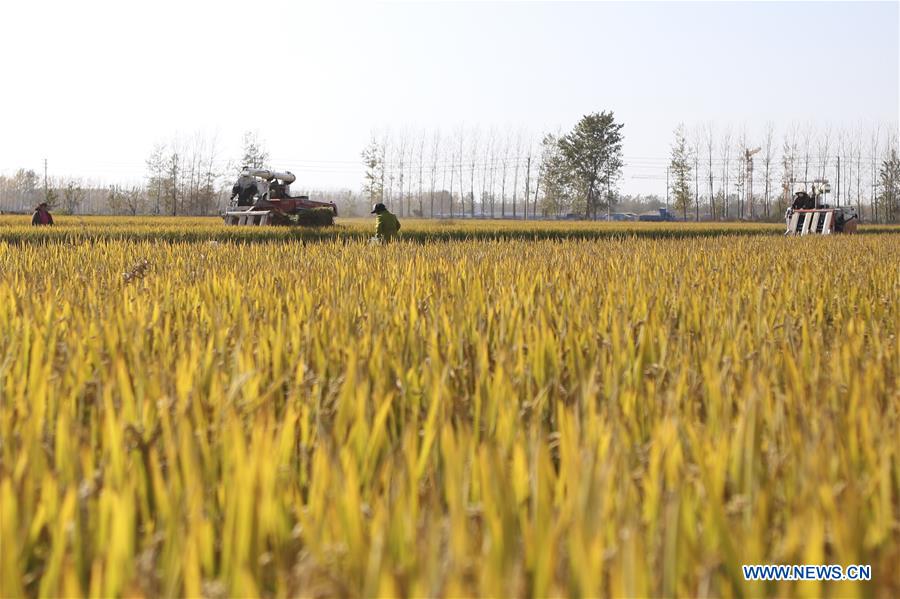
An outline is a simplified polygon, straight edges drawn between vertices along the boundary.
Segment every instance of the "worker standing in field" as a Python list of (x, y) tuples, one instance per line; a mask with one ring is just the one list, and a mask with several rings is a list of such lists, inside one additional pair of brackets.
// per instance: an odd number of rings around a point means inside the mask
[(234, 185), (232, 189), (232, 194), (230, 200), (233, 201), (237, 196), (238, 200), (237, 206), (253, 206), (253, 197), (259, 193), (260, 197), (262, 196), (258, 188), (256, 180), (251, 176), (243, 173)]
[(400, 224), (396, 216), (388, 211), (383, 202), (375, 204), (371, 213), (376, 215), (376, 228), (375, 237), (384, 242), (389, 242), (397, 236), (400, 228)]
[(45, 202), (41, 202), (35, 209), (32, 220), (32, 226), (51, 226), (54, 224), (52, 216), (48, 209), (48, 204)]

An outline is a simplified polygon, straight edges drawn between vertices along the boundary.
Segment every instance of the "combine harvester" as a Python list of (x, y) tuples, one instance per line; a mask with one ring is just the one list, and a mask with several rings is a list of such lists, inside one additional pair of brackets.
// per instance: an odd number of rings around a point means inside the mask
[[(338, 215), (335, 203), (310, 200), (308, 196), (290, 196), (290, 184), (297, 180), (293, 173), (243, 167), (240, 177), (233, 187), (231, 199), (232, 203), (223, 216), (225, 223), (231, 225), (261, 226), (272, 225), (324, 225), (333, 224), (333, 218)], [(329, 211), (315, 210), (325, 208)]]
[(794, 202), (787, 210), (785, 216), (787, 228), (785, 235), (800, 235), (815, 234), (826, 235), (834, 233), (842, 233), (851, 234), (855, 233), (859, 220), (856, 209), (851, 206), (831, 206), (818, 199), (830, 191), (830, 186), (827, 180), (815, 180), (812, 187), (812, 194), (802, 191), (794, 193)]

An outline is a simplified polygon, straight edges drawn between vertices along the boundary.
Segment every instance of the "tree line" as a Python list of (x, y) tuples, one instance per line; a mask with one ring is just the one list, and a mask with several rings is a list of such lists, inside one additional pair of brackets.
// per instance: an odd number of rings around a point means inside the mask
[[(770, 122), (755, 136), (745, 128), (702, 123), (689, 130), (682, 123), (675, 129), (668, 157), (630, 157), (623, 152), (625, 128), (610, 111), (587, 114), (568, 131), (531, 136), (520, 131), (458, 127), (446, 134), (441, 131), (375, 131), (360, 155), (365, 169), (363, 191), (371, 203), (384, 202), (401, 216), (444, 217), (531, 218), (573, 217), (599, 219), (624, 209), (654, 209), (658, 201), (686, 220), (780, 220), (796, 191), (810, 190), (814, 181), (827, 179), (831, 187), (827, 202), (854, 205), (865, 221), (896, 222), (900, 217), (900, 175), (897, 162), (898, 138), (895, 126), (876, 125), (870, 131), (792, 124), (779, 133)], [(629, 171), (632, 179), (646, 179), (662, 193), (636, 197), (620, 191)]]
[(793, 124), (778, 135), (774, 124), (769, 122), (757, 136), (751, 135), (744, 126), (737, 130), (727, 127), (717, 132), (714, 125), (707, 123), (695, 127), (690, 134), (682, 123), (674, 130), (667, 172), (667, 193), (675, 210), (684, 218), (705, 216), (713, 219), (780, 220), (796, 191), (810, 191), (814, 182), (827, 183), (830, 190), (825, 199), (829, 204), (855, 206), (862, 219), (877, 222), (896, 222), (900, 217), (900, 166), (898, 162), (898, 135), (896, 126), (877, 125), (866, 133), (861, 126), (854, 129), (815, 128)]
[[(65, 214), (190, 215), (209, 215), (218, 213), (227, 203), (227, 194), (235, 167), (233, 162), (222, 163), (217, 137), (198, 133), (188, 138), (174, 137), (172, 141), (155, 143), (145, 162), (145, 177), (140, 181), (127, 184), (103, 184), (77, 178), (42, 177), (30, 169), (20, 169), (8, 177), (0, 176), (0, 210), (7, 212), (28, 212), (39, 202), (46, 202), (55, 210)], [(255, 134), (247, 133), (244, 138), (245, 146), (260, 147)]]
[(538, 198), (530, 191), (535, 189), (538, 170), (537, 160), (532, 157), (534, 143), (524, 131), (490, 129), (482, 132), (478, 127), (459, 126), (448, 133), (440, 131), (412, 133), (408, 130), (393, 132), (388, 129), (373, 133), (370, 141), (361, 153), (365, 169), (363, 191), (372, 204), (382, 202), (401, 216), (438, 217), (475, 217), (526, 218), (537, 210), (533, 202)]
[[(364, 215), (372, 203), (383, 202), (402, 217), (497, 218), (521, 219), (571, 217), (601, 219), (614, 212), (633, 212), (668, 207), (685, 220), (780, 220), (795, 191), (808, 190), (815, 180), (827, 179), (832, 187), (827, 202), (854, 205), (865, 222), (897, 222), (900, 218), (900, 164), (896, 126), (848, 129), (792, 124), (779, 131), (771, 122), (755, 133), (745, 128), (701, 123), (689, 128), (682, 123), (673, 131), (668, 157), (633, 157), (624, 152), (626, 128), (609, 110), (586, 115), (568, 130), (536, 135), (523, 129), (458, 126), (448, 131), (376, 130), (361, 153), (363, 178), (359, 189), (305, 190), (302, 168), (292, 191), (335, 202), (342, 215)], [(153, 145), (145, 163), (145, 178), (129, 184), (106, 185), (77, 178), (46, 177), (25, 168), (0, 178), (0, 212), (29, 212), (42, 200), (64, 214), (94, 214), (213, 215), (227, 207), (234, 178), (242, 165), (284, 169), (271, 163), (263, 141), (253, 132), (243, 135), (239, 159), (222, 158), (217, 138), (200, 134)], [(648, 195), (627, 195), (625, 178), (641, 180), (640, 185), (658, 190)]]

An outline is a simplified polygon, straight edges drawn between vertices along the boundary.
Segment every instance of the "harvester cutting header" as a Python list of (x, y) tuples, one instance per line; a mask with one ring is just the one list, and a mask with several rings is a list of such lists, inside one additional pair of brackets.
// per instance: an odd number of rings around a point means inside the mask
[(272, 170), (251, 168), (245, 166), (232, 189), (231, 204), (224, 216), (225, 224), (242, 225), (265, 225), (276, 224), (291, 225), (314, 224), (331, 224), (333, 217), (337, 215), (337, 209), (335, 203), (311, 200), (306, 195), (292, 196), (290, 192), (290, 185), (296, 181), (296, 176), (288, 171), (281, 172)]

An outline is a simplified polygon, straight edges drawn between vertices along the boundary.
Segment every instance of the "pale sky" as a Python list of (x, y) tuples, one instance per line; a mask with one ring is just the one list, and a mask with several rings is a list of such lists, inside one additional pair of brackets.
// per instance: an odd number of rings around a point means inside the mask
[(625, 126), (626, 191), (664, 192), (664, 183), (633, 174), (664, 172), (674, 126), (711, 121), (719, 126), (746, 127), (751, 137), (758, 136), (767, 121), (776, 122), (778, 137), (793, 122), (841, 128), (882, 123), (896, 127), (900, 97), (900, 13), (897, 2), (501, 3), (450, 2), (348, 3), (149, 1), (108, 2), (5, 0), (0, 4), (2, 75), (0, 98), (0, 175), (24, 166), (40, 172), (46, 156), (51, 175), (78, 176), (111, 183), (140, 179), (152, 144), (202, 133), (217, 136), (221, 159), (238, 158), (242, 131), (257, 130), (271, 152), (273, 167), (294, 170), (305, 187), (360, 187), (362, 169), (358, 155), (375, 128), (451, 130), (460, 125), (522, 129), (535, 133), (569, 128), (585, 113), (610, 109)]

